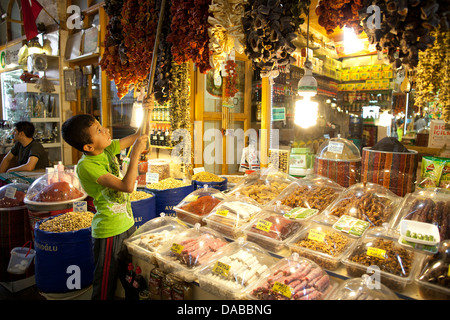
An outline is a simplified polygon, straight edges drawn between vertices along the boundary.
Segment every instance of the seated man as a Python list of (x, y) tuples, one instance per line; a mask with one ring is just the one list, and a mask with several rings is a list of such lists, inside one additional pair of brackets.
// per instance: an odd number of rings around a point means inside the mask
[[(32, 122), (22, 121), (15, 124), (14, 139), (15, 144), (3, 159), (0, 165), (0, 173), (15, 171), (31, 171), (39, 169), (44, 169), (49, 166), (48, 156), (43, 146), (37, 141), (33, 139), (35, 128)], [(9, 169), (11, 161), (16, 156), (18, 165)]]

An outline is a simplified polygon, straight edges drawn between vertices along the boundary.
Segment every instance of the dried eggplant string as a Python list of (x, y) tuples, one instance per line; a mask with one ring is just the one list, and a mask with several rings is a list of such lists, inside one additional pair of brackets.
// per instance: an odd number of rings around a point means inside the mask
[(337, 27), (343, 28), (345, 26), (354, 30), (356, 34), (360, 34), (363, 30), (360, 24), (359, 13), (362, 7), (362, 0), (320, 0), (315, 10), (315, 12), (318, 17), (318, 23), (326, 30), (327, 34), (332, 34)]

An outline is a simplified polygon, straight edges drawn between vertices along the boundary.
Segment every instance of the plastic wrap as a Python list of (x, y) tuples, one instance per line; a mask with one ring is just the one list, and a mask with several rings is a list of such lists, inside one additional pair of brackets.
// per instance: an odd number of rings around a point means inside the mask
[(277, 253), (286, 248), (286, 244), (295, 234), (298, 231), (305, 225), (298, 221), (285, 218), (281, 213), (272, 211), (272, 210), (263, 209), (260, 214), (251, 221), (243, 230), (247, 240), (256, 243), (267, 250)]
[(48, 203), (66, 203), (84, 199), (87, 195), (82, 188), (77, 177), (74, 173), (65, 172), (58, 182), (58, 180), (54, 181), (50, 174), (45, 174), (34, 181), (28, 189), (24, 202), (27, 204), (34, 204), (36, 205)]
[(352, 186), (345, 190), (333, 204), (326, 209), (324, 213), (332, 222), (337, 221), (339, 217), (345, 215), (369, 222), (369, 228), (381, 227), (385, 224), (390, 224), (392, 219), (395, 215), (397, 208), (401, 204), (402, 199), (387, 189), (379, 185), (371, 183), (360, 183)]
[(298, 216), (300, 208), (307, 209), (312, 209), (307, 212), (303, 212), (306, 219), (313, 215), (322, 213), (344, 190), (340, 185), (325, 177), (317, 175), (310, 175), (292, 183), (278, 196), (267, 205), (266, 208), (274, 208), (279, 204), (283, 213), (288, 213), (292, 210), (295, 209), (291, 216), (295, 214)]
[(201, 227), (198, 223), (195, 226), (181, 233), (170, 241), (171, 245), (166, 249), (156, 255), (156, 259), (160, 268), (166, 273), (175, 272), (186, 281), (190, 282), (196, 280), (195, 271), (208, 263), (208, 261), (214, 257), (218, 250), (227, 244), (227, 241), (217, 232), (207, 227)]
[(227, 188), (229, 189), (233, 188), (246, 177), (243, 175), (220, 175), (220, 177), (228, 179), (227, 180)]
[(200, 287), (204, 290), (219, 297), (226, 299), (233, 299), (240, 300), (246, 298), (246, 291), (250, 288), (268, 273), (271, 266), (275, 263), (275, 259), (262, 248), (255, 244), (244, 241), (241, 239), (226, 246), (218, 251), (216, 258), (210, 260), (206, 266), (197, 271), (197, 275)]
[(361, 156), (358, 148), (352, 141), (338, 137), (325, 141), (319, 148), (315, 158), (314, 173), (329, 178), (344, 187), (348, 187), (356, 183), (360, 182)]
[(450, 266), (450, 241), (449, 240), (441, 242), (441, 243), (436, 254), (424, 258), (420, 265), (419, 271), (415, 279), (415, 281), (418, 287), (420, 295), (425, 299), (446, 300), (450, 300), (450, 276), (449, 272)]
[(227, 198), (224, 194), (215, 188), (211, 188), (207, 185), (203, 186), (205, 187), (195, 190), (184, 198), (174, 209), (177, 215), (177, 218), (189, 225), (194, 226), (197, 222), (201, 225), (206, 225), (206, 222), (203, 221), (203, 218), (211, 212), (219, 203)]
[(414, 191), (415, 187), (416, 175), (418, 164), (418, 155), (417, 151), (398, 152), (382, 151), (367, 147), (363, 148), (362, 155), (361, 182), (370, 182), (379, 184), (390, 190), (397, 195), (402, 197), (406, 194)]
[(24, 208), (25, 204), (24, 199), (29, 186), (28, 184), (18, 183), (12, 183), (2, 186), (0, 189), (0, 211), (3, 211), (3, 209), (10, 210), (14, 210), (14, 208), (19, 209)]
[(252, 173), (247, 176), (241, 181), (231, 190), (230, 194), (240, 193), (253, 199), (261, 205), (266, 205), (277, 196), (290, 184), (296, 180), (296, 178), (294, 178), (285, 173), (280, 172), (273, 169), (267, 169), (265, 170), (259, 170)]
[(417, 258), (415, 253), (402, 247), (398, 242), (398, 237), (387, 234), (367, 235), (358, 242), (356, 246), (343, 257), (342, 262), (346, 267), (347, 273), (350, 277), (360, 277), (364, 274), (371, 274), (375, 272), (379, 272), (380, 282), (396, 292), (402, 292), (408, 284), (413, 281), (413, 275), (417, 266)]
[(219, 232), (225, 236), (234, 239), (236, 239), (243, 235), (242, 229), (257, 215), (261, 212), (261, 209), (256, 201), (248, 197), (237, 194), (228, 196), (228, 199), (221, 202), (202, 220), (211, 228)]
[(171, 240), (180, 233), (187, 230), (187, 226), (183, 225), (175, 218), (166, 216), (162, 213), (160, 217), (153, 219), (145, 223), (123, 242), (127, 247), (129, 253), (153, 264), (156, 262), (154, 255), (167, 247), (166, 246), (171, 245)]
[(418, 187), (423, 188), (433, 188), (438, 187), (448, 189), (450, 189), (450, 159), (446, 158), (435, 157), (427, 156), (422, 157), (421, 170), (421, 178), (419, 181)]
[(368, 275), (364, 275), (360, 278), (348, 279), (339, 285), (327, 298), (327, 300), (398, 300), (397, 295), (390, 289), (384, 285), (379, 283), (373, 283)]
[(276, 264), (271, 267), (270, 272), (265, 278), (260, 280), (248, 293), (249, 299), (268, 300), (323, 300), (332, 290), (336, 285), (329, 277), (324, 270), (311, 260), (300, 257), (295, 253), (290, 256), (279, 260)]
[(330, 227), (315, 223), (311, 223), (297, 235), (287, 244), (292, 252), (297, 252), (300, 256), (305, 257), (315, 262), (323, 268), (330, 270), (336, 270), (341, 264), (340, 259), (350, 250), (352, 250), (358, 239), (347, 235)]
[(147, 172), (153, 173), (157, 173), (159, 176), (159, 180), (163, 180), (170, 177), (170, 161), (165, 159), (151, 159), (147, 161), (148, 165)]
[[(440, 238), (440, 242), (450, 238), (450, 190), (438, 188), (429, 188), (425, 189), (419, 189), (413, 193), (407, 195), (402, 205), (399, 209), (391, 227), (400, 232), (401, 221), (405, 219), (436, 225), (438, 229)], [(422, 248), (426, 250), (433, 248)]]

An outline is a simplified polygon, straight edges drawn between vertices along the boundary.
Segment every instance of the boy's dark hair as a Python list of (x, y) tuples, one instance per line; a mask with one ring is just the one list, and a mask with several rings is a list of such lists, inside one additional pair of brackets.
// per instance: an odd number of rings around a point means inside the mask
[(83, 149), (84, 145), (92, 143), (92, 141), (88, 131), (89, 127), (94, 123), (96, 119), (92, 115), (86, 114), (82, 114), (80, 115), (76, 115), (70, 118), (63, 123), (61, 130), (63, 139), (71, 146), (80, 151), (84, 153)]
[(14, 125), (18, 132), (24, 132), (24, 133), (28, 138), (32, 138), (34, 134), (35, 130), (35, 125), (34, 127), (33, 123), (26, 121), (22, 121), (15, 123), (15, 125)]

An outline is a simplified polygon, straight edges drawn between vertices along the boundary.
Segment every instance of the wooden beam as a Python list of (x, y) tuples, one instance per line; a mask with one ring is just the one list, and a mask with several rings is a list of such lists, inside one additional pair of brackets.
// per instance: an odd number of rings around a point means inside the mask
[(269, 78), (263, 76), (262, 81), (262, 100), (261, 121), (261, 125), (260, 142), (261, 140), (260, 149), (260, 162), (262, 168), (268, 166), (268, 152), (270, 145), (270, 134), (271, 100), (271, 87), (269, 82)]

